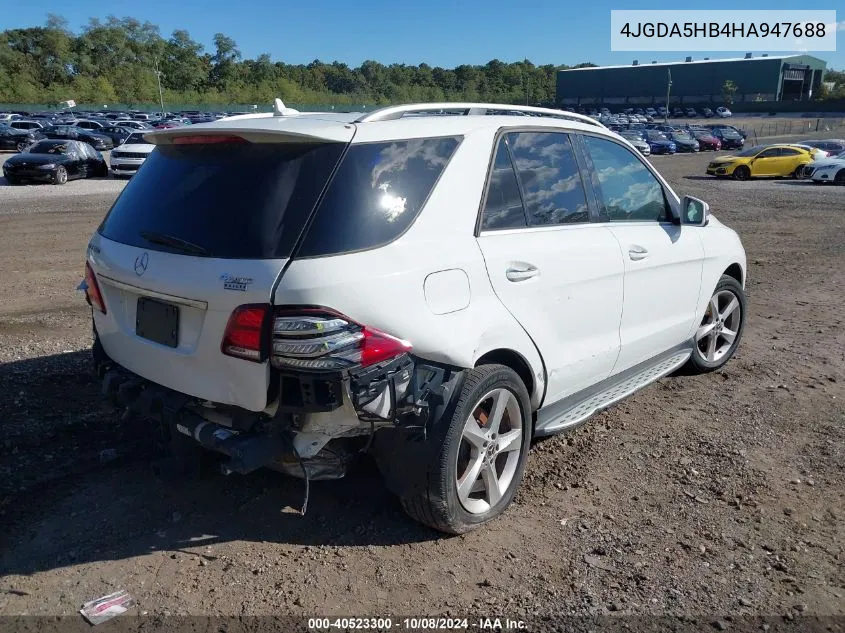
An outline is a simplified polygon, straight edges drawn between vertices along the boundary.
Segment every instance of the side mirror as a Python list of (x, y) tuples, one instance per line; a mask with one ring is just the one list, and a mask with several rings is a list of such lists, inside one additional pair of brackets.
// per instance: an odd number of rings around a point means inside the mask
[(680, 223), (683, 225), (704, 226), (708, 223), (710, 211), (707, 203), (697, 198), (689, 196), (685, 196), (682, 201)]

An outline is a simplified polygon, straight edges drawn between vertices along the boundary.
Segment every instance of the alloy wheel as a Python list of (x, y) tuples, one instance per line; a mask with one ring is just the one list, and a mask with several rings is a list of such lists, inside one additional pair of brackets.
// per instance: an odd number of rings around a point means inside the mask
[(703, 359), (711, 363), (720, 361), (731, 349), (735, 342), (740, 328), (742, 316), (742, 310), (740, 302), (736, 295), (731, 290), (723, 289), (715, 293), (710, 301), (701, 324), (697, 330), (695, 336), (696, 349)]
[(505, 388), (497, 388), (484, 395), (477, 403), (465, 423), (458, 452), (456, 471), (457, 490), (460, 503), (470, 514), (482, 514), (494, 507), (507, 493), (514, 481), (522, 450), (524, 427), (519, 402), (515, 394)]

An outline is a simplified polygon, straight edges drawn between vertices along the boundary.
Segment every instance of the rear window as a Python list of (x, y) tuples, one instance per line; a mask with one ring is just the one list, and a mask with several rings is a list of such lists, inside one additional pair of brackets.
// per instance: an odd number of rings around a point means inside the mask
[(167, 246), (149, 242), (141, 234), (157, 234), (189, 242), (203, 248), (207, 256), (231, 259), (285, 258), (290, 255), (320, 194), (342, 154), (344, 144), (242, 143), (158, 146), (123, 191), (100, 226), (101, 235), (111, 240), (152, 250), (168, 250)]
[(411, 226), (460, 142), (458, 137), (446, 137), (357, 144), (351, 145), (319, 207), (297, 256), (302, 257), (324, 256), (375, 248), (395, 240)]
[(304, 257), (324, 256), (375, 248), (396, 239), (411, 226), (460, 141), (455, 137), (352, 144), (343, 156), (344, 144), (236, 143), (197, 145), (159, 145), (125, 188), (102, 223), (99, 233), (111, 240), (152, 250), (171, 250), (144, 237), (154, 234), (200, 246), (206, 256), (229, 259), (289, 258), (339, 160), (344, 156), (315, 214), (297, 256)]

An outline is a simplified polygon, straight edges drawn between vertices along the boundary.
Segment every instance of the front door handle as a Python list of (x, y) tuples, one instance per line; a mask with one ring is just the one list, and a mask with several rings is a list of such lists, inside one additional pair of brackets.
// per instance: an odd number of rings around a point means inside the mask
[(525, 265), (527, 266), (515, 267), (509, 267), (506, 271), (506, 276), (509, 281), (516, 282), (524, 281), (539, 275), (539, 269), (531, 265)]
[(648, 250), (638, 245), (631, 245), (628, 250), (629, 258), (632, 260), (637, 261), (645, 259), (649, 256)]

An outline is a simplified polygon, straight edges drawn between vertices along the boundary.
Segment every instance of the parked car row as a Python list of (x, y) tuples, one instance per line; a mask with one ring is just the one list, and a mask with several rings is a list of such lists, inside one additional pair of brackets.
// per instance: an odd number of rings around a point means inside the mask
[(709, 150), (716, 151), (727, 149), (741, 149), (745, 144), (746, 133), (732, 126), (724, 125), (669, 125), (653, 123), (651, 124), (630, 124), (623, 126), (609, 126), (611, 130), (616, 131), (634, 145), (643, 155), (660, 154), (690, 153)]
[(609, 117), (638, 116), (646, 117), (650, 123), (652, 119), (669, 117), (678, 118), (709, 118), (713, 117), (728, 118), (732, 116), (732, 112), (725, 106), (721, 106), (714, 109), (705, 106), (699, 110), (693, 107), (675, 107), (668, 111), (664, 105), (659, 107), (633, 108), (625, 108), (614, 113), (607, 107), (596, 108), (574, 107), (566, 107), (562, 109), (596, 118), (601, 117), (605, 118)]

